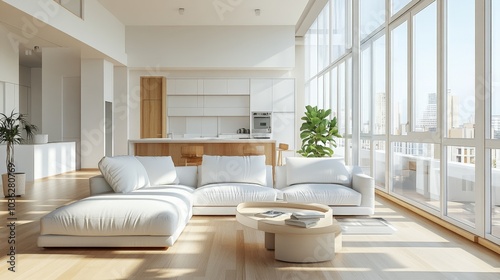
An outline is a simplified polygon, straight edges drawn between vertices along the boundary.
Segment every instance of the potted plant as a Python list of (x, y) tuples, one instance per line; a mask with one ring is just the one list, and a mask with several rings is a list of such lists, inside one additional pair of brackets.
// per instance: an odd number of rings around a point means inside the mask
[(34, 125), (29, 123), (26, 119), (25, 115), (12, 111), (9, 116), (3, 113), (0, 113), (0, 144), (6, 143), (6, 162), (7, 174), (2, 174), (2, 177), (4, 196), (13, 196), (11, 195), (22, 196), (25, 192), (25, 174), (21, 172), (16, 172), (14, 161), (14, 145), (22, 143), (24, 140), (22, 132), (25, 131), (26, 138), (30, 141), (38, 128)]
[(331, 157), (334, 153), (333, 149), (328, 145), (335, 147), (337, 146), (334, 137), (343, 137), (338, 133), (337, 118), (333, 117), (330, 121), (328, 117), (331, 113), (330, 109), (326, 110), (320, 109), (316, 106), (307, 105), (306, 108), (305, 116), (301, 118), (304, 121), (300, 127), (302, 143), (301, 148), (298, 153), (304, 157)]

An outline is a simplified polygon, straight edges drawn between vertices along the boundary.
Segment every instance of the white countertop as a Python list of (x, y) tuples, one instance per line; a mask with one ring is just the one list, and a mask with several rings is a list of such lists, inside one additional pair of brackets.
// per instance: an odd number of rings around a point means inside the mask
[(131, 139), (128, 141), (132, 144), (137, 143), (275, 143), (277, 140), (269, 139), (233, 139), (211, 138), (177, 138), (173, 139), (169, 138), (146, 138), (144, 139)]

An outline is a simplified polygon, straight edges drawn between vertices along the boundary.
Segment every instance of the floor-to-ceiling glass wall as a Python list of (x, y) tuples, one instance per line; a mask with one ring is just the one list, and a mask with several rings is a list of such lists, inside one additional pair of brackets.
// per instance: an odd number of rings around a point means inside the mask
[(491, 5), (491, 46), (490, 50), (491, 62), (491, 74), (490, 78), (491, 92), (491, 101), (487, 106), (487, 111), (490, 111), (490, 122), (488, 126), (490, 131), (487, 143), (488, 154), (490, 158), (488, 159), (490, 168), (489, 170), (490, 174), (489, 180), (490, 184), (489, 190), (486, 192), (490, 197), (487, 201), (487, 210), (486, 212), (489, 217), (488, 225), (486, 229), (492, 239), (500, 244), (500, 106), (497, 104), (500, 104), (500, 0), (492, 0)]
[[(365, 172), (374, 177), (377, 189), (390, 194), (459, 227), (500, 244), (500, 108), (500, 63), (500, 0), (357, 0), (359, 11), (352, 12), (359, 17), (359, 23), (351, 25), (351, 0), (330, 0), (308, 33), (305, 41), (311, 52), (305, 55), (307, 59), (322, 59), (322, 62), (308, 62), (306, 81), (306, 99), (310, 104), (332, 109), (332, 115), (338, 117), (341, 135), (334, 154), (345, 158), (347, 163), (359, 164)], [(352, 34), (360, 34), (360, 48), (351, 48)], [(359, 85), (353, 86), (353, 78), (359, 77)], [(352, 153), (351, 147), (359, 148), (358, 153)], [(325, 50), (325, 42), (329, 43), (329, 52)], [(476, 9), (485, 3), (487, 9)], [(478, 33), (484, 26), (487, 32)], [(359, 69), (359, 73), (353, 73), (351, 69)], [(359, 134), (359, 140), (351, 137)], [(352, 26), (359, 28), (352, 32)]]

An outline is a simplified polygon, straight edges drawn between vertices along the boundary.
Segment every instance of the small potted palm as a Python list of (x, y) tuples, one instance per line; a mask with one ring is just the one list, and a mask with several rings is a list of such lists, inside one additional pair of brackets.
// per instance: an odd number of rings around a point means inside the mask
[(27, 139), (28, 140), (32, 139), (38, 128), (34, 125), (28, 122), (25, 115), (12, 111), (9, 116), (3, 113), (0, 113), (0, 144), (6, 144), (6, 163), (7, 173), (2, 175), (4, 197), (19, 196), (25, 194), (25, 173), (20, 172), (16, 172), (16, 169), (14, 159), (14, 145), (22, 143), (25, 139), (23, 137), (23, 130)]
[(331, 120), (327, 117), (331, 114), (331, 110), (318, 109), (318, 107), (307, 105), (306, 108), (305, 116), (301, 118), (304, 122), (302, 124), (300, 130), (301, 131), (300, 136), (302, 140), (302, 145), (298, 153), (304, 157), (329, 157), (333, 156), (334, 152), (332, 148), (328, 145), (335, 147), (337, 146), (334, 137), (342, 137), (339, 133), (337, 123), (337, 118), (333, 117)]

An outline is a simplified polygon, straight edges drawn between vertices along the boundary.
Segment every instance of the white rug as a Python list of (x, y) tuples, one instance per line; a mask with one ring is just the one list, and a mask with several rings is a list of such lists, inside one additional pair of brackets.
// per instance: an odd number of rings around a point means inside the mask
[(340, 224), (343, 234), (350, 235), (370, 235), (391, 234), (398, 230), (383, 218), (335, 218)]

